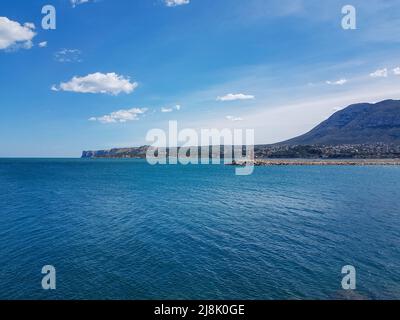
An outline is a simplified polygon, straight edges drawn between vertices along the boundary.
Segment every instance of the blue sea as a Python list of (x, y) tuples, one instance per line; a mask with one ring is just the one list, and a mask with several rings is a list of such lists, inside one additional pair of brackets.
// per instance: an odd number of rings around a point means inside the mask
[[(333, 166), (257, 167), (252, 176), (236, 176), (234, 167), (220, 165), (150, 166), (144, 160), (2, 159), (0, 163), (0, 299), (400, 299), (400, 167), (337, 167)], [(353, 265), (357, 272), (357, 290), (344, 292), (341, 285), (342, 277), (341, 270), (344, 265)], [(44, 265), (53, 265), (56, 269), (57, 290), (44, 291), (41, 285), (42, 277), (41, 270)]]

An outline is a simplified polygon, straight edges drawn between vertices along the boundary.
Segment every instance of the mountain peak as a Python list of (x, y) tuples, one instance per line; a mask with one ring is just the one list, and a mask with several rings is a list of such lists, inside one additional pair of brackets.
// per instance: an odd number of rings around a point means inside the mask
[(372, 144), (377, 143), (396, 144), (400, 144), (400, 101), (389, 99), (374, 104), (368, 103), (360, 103), (351, 105), (337, 112), (309, 132), (298, 137), (279, 143), (286, 145), (329, 145), (352, 144)]

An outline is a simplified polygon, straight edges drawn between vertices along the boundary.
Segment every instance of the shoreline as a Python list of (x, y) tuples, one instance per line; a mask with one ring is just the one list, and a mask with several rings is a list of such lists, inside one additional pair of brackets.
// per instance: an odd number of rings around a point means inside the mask
[(243, 166), (247, 165), (262, 166), (400, 166), (400, 159), (341, 159), (337, 160), (329, 159), (257, 159), (253, 161), (248, 161), (234, 162), (229, 165), (236, 166)]

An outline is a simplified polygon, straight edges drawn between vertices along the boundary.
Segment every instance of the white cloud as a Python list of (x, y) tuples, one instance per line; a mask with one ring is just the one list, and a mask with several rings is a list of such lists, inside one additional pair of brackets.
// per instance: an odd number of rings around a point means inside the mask
[(167, 108), (163, 107), (162, 109), (161, 107), (161, 112), (165, 113), (169, 113), (174, 111), (173, 110), (172, 108)]
[(230, 116), (226, 116), (226, 119), (234, 122), (243, 121), (243, 119), (239, 117)]
[(400, 67), (397, 67), (393, 69), (394, 76), (395, 75), (400, 75)]
[(173, 107), (165, 107), (161, 108), (161, 112), (164, 113), (169, 113), (174, 111), (174, 110), (178, 111), (182, 108), (181, 107), (180, 105), (176, 105)]
[(345, 84), (349, 81), (346, 79), (339, 79), (341, 80), (333, 81), (326, 81), (326, 84), (331, 85), (340, 85), (340, 86)]
[(123, 93), (130, 94), (137, 88), (138, 84), (137, 82), (130, 82), (130, 79), (115, 73), (109, 73), (105, 74), (99, 72), (82, 77), (74, 76), (70, 81), (65, 83), (61, 83), (58, 87), (53, 85), (52, 90), (55, 91), (64, 91), (82, 93), (98, 93), (116, 95)]
[(28, 28), (29, 29), (33, 29), (31, 30), (35, 29), (35, 27), (34, 23), (26, 22), (28, 23), (24, 23), (24, 27)]
[(142, 115), (147, 112), (148, 108), (131, 108), (133, 109), (121, 110), (117, 111), (110, 113), (110, 114), (99, 117), (93, 117), (88, 120), (91, 121), (98, 121), (104, 124), (115, 123), (124, 123), (130, 121), (134, 121), (139, 120), (140, 115)]
[(41, 42), (37, 45), (41, 48), (43, 48), (47, 47), (48, 42), (46, 41), (42, 41), (44, 42)]
[(375, 78), (380, 77), (387, 77), (388, 75), (388, 69), (386, 68), (382, 69), (379, 69), (374, 72), (370, 74), (370, 76)]
[(82, 62), (81, 55), (82, 52), (80, 50), (76, 49), (60, 49), (62, 50), (56, 52), (54, 55), (54, 59), (59, 62), (63, 63), (76, 62)]
[(255, 99), (255, 96), (251, 95), (241, 94), (243, 93), (237, 94), (233, 94), (231, 93), (224, 96), (221, 96), (217, 97), (217, 101), (228, 101), (245, 100), (250, 100)]
[(190, 3), (190, 0), (165, 0), (165, 2), (166, 6), (171, 7), (179, 6), (181, 5), (185, 5)]
[(33, 31), (35, 27), (33, 23), (26, 23), (23, 25), (15, 21), (10, 20), (6, 17), (0, 17), (0, 50), (15, 48), (21, 48), (30, 49), (33, 45), (32, 40), (37, 34)]
[(74, 8), (79, 5), (86, 3), (87, 3), (91, 0), (70, 0), (71, 3)]

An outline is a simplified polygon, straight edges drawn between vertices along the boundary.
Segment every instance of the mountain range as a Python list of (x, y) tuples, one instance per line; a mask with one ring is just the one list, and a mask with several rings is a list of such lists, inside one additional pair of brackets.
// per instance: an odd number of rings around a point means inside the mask
[[(255, 145), (255, 158), (396, 158), (400, 157), (400, 100), (386, 100), (376, 103), (361, 103), (351, 105), (337, 112), (307, 133), (286, 141), (271, 145)], [(91, 151), (83, 151), (82, 158), (145, 158), (148, 146), (132, 148), (117, 148), (109, 150)]]

